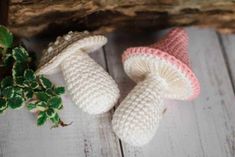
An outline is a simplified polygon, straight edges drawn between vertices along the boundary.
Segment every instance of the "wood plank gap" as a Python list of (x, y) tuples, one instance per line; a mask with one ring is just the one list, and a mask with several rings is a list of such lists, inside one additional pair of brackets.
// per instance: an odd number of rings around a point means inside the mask
[[(108, 64), (109, 66), (108, 62), (107, 53), (105, 47), (103, 46), (102, 48), (104, 56), (105, 64), (106, 69), (109, 74), (110, 72), (110, 70)], [(116, 136), (116, 138), (118, 138), (120, 148), (121, 154), (122, 157), (124, 157), (123, 147), (122, 144), (121, 140)], [(114, 108), (109, 112), (112, 114), (113, 114), (116, 108), (116, 106), (114, 106)]]
[(107, 54), (105, 49), (103, 45), (102, 50), (104, 55), (105, 65), (106, 70), (109, 74), (110, 71), (109, 70), (108, 62), (107, 59), (108, 61), (107, 56), (106, 54)]
[(235, 85), (234, 85), (232, 73), (228, 58), (228, 56), (226, 52), (225, 46), (221, 35), (219, 34), (221, 33), (216, 32), (218, 39), (221, 49), (222, 53), (225, 63), (229, 77), (233, 90), (234, 95), (235, 93)]

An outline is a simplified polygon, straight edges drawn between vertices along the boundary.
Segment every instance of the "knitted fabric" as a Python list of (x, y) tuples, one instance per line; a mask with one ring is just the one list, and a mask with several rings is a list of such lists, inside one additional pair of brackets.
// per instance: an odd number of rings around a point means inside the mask
[(135, 87), (121, 103), (115, 112), (113, 118), (112, 122), (113, 128), (117, 136), (125, 142), (135, 146), (140, 146), (149, 142), (155, 134), (159, 124), (160, 118), (161, 120), (164, 105), (162, 100), (160, 96), (162, 92), (163, 92), (167, 85), (165, 81), (159, 77), (155, 75), (150, 75), (143, 81), (139, 82)]
[(82, 110), (90, 114), (99, 114), (107, 111), (112, 108), (117, 101), (119, 95), (119, 91), (117, 85), (108, 73), (104, 71), (102, 67), (92, 60), (86, 53), (80, 52), (79, 54), (75, 54), (70, 56), (61, 64), (62, 70), (66, 84), (67, 84), (67, 88), (70, 93), (75, 104), (79, 106)]
[(180, 100), (189, 100), (197, 97), (200, 91), (200, 87), (199, 82), (189, 66), (188, 54), (187, 53), (188, 38), (186, 32), (180, 29), (174, 29), (167, 34), (160, 42), (154, 44), (149, 47), (140, 47), (130, 48), (125, 51), (123, 55), (124, 69), (128, 76), (137, 83), (136, 87), (129, 93), (114, 113), (112, 122), (114, 131), (120, 139), (134, 146), (141, 146), (148, 143), (153, 137), (161, 119), (163, 106), (163, 99), (168, 98)]
[(184, 29), (176, 28), (177, 29), (172, 29), (166, 36), (159, 41), (151, 45), (150, 46), (150, 47), (161, 50), (161, 51), (166, 52), (171, 55), (175, 57), (182, 62), (188, 66), (190, 66), (190, 63), (188, 53), (188, 36), (185, 30)]
[(91, 36), (86, 32), (81, 33), (79, 32), (70, 33), (61, 37), (57, 38), (55, 42), (50, 44), (48, 49), (44, 51), (43, 56), (39, 65), (39, 69), (37, 70), (37, 74), (52, 74), (59, 71), (62, 71), (65, 80), (66, 86), (74, 102), (78, 106), (84, 111), (90, 114), (98, 114), (106, 112), (115, 105), (119, 97), (119, 90), (116, 84), (113, 79), (109, 76), (107, 72), (92, 59), (87, 54), (103, 46), (107, 41), (106, 37), (99, 35), (95, 35)]

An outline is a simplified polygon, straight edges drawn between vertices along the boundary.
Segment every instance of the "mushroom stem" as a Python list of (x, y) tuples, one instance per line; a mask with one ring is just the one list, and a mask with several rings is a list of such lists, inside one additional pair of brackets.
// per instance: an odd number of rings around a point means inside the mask
[(117, 100), (119, 96), (119, 91), (117, 86), (114, 81), (108, 73), (99, 65), (91, 58), (84, 52), (80, 51), (69, 56), (62, 62), (61, 67), (62, 73), (63, 73), (67, 88), (74, 102), (78, 106), (84, 111), (90, 114), (100, 114), (106, 112), (113, 107)]
[(154, 74), (148, 74), (144, 80), (138, 83), (122, 102), (115, 112), (113, 118), (112, 122), (114, 131), (120, 139), (132, 145), (137, 146), (141, 146), (148, 143), (152, 138), (154, 136), (159, 124), (161, 118), (162, 118), (164, 107), (163, 101), (161, 95), (167, 88), (167, 84), (165, 80), (158, 75)]

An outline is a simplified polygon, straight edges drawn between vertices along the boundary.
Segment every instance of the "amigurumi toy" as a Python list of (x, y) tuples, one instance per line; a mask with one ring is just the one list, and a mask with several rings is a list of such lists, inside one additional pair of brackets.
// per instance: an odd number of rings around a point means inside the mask
[(177, 28), (172, 30), (163, 38), (158, 42), (152, 45), (145, 47), (140, 47), (128, 48), (124, 53), (122, 57), (125, 71), (130, 78), (137, 83), (133, 90), (128, 94), (114, 113), (112, 123), (114, 131), (119, 138), (130, 145), (141, 146), (148, 143), (153, 137), (159, 125), (159, 123), (163, 114), (164, 106), (163, 99), (165, 98), (181, 100), (190, 100), (196, 98), (200, 92), (200, 87), (199, 82), (195, 75), (192, 71), (190, 67), (188, 53), (188, 37), (186, 31), (179, 28)]
[(107, 41), (106, 37), (99, 35), (92, 35), (87, 32), (70, 32), (62, 37), (58, 37), (54, 43), (50, 43), (48, 49), (44, 50), (37, 72), (37, 74), (44, 74), (46, 75), (55, 73), (59, 71), (62, 71), (65, 80), (66, 86), (75, 104), (81, 108), (84, 111), (90, 114), (100, 114), (106, 112), (112, 108), (116, 103), (119, 97), (119, 90), (117, 85), (110, 75), (87, 54), (92, 52), (102, 47)]

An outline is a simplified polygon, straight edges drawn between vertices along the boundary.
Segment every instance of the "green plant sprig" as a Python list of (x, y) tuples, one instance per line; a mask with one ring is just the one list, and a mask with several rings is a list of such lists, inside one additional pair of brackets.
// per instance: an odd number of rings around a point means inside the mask
[(48, 119), (54, 124), (53, 127), (64, 126), (68, 126), (60, 118), (58, 113), (63, 107), (61, 96), (65, 91), (64, 87), (57, 87), (53, 85), (51, 81), (46, 78), (42, 75), (36, 76), (34, 70), (29, 68), (29, 64), (31, 60), (29, 54), (26, 49), (21, 46), (16, 47), (12, 48), (13, 40), (13, 36), (11, 32), (4, 26), (0, 26), (0, 50), (2, 62), (2, 68), (11, 68), (11, 74), (3, 77), (3, 78), (0, 82), (0, 113), (2, 113), (9, 108), (14, 109), (20, 109), (25, 105), (30, 112), (36, 113), (37, 117), (37, 125), (42, 126)]

